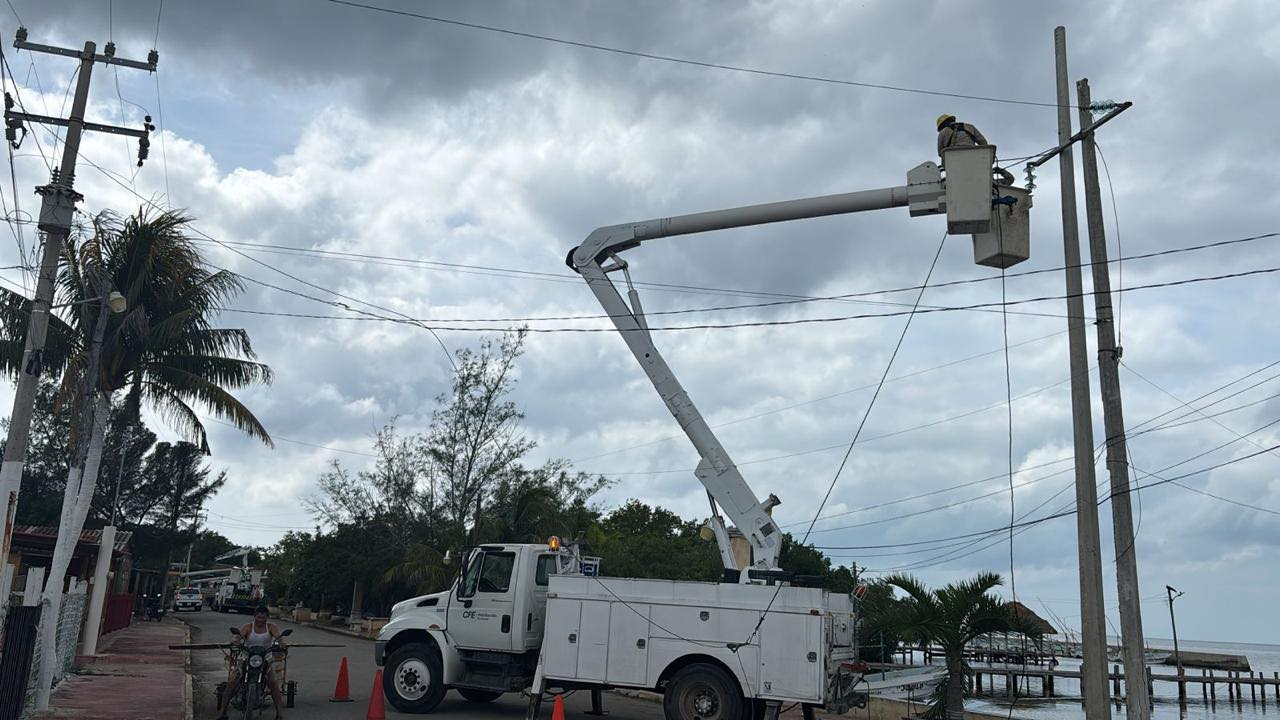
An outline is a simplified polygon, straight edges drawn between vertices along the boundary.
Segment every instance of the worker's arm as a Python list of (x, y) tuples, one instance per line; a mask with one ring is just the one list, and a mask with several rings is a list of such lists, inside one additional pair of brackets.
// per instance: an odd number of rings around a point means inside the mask
[(285, 640), (278, 626), (273, 623), (268, 623), (269, 631), (276, 644), (283, 647), (285, 644)]
[(937, 150), (940, 157), (941, 157), (943, 149), (949, 146), (952, 135), (954, 131), (949, 127), (945, 127), (939, 131), (937, 141)]
[(974, 126), (970, 124), (966, 128), (972, 133), (974, 141), (976, 145), (988, 145), (990, 144), (980, 131)]

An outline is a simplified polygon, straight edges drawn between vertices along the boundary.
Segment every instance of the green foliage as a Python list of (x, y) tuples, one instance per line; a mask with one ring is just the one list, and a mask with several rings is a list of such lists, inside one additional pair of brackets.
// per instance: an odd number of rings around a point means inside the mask
[(1003, 583), (1000, 576), (993, 573), (981, 573), (970, 580), (952, 583), (930, 591), (916, 578), (906, 575), (896, 575), (885, 578), (885, 583), (904, 592), (906, 596), (887, 610), (883, 617), (886, 626), (895, 630), (907, 641), (917, 644), (931, 644), (940, 646), (944, 653), (948, 675), (936, 691), (926, 718), (962, 718), (966, 675), (969, 669), (963, 656), (967, 644), (983, 635), (1000, 632), (1021, 632), (1034, 638), (1039, 638), (1039, 629), (1019, 618), (1009, 605), (989, 592)]
[(586, 534), (594, 552), (602, 558), (601, 573), (608, 576), (714, 581), (723, 575), (723, 567), (715, 544), (702, 539), (699, 534), (700, 524), (683, 519), (668, 510), (647, 505), (637, 500), (631, 500), (604, 517)]

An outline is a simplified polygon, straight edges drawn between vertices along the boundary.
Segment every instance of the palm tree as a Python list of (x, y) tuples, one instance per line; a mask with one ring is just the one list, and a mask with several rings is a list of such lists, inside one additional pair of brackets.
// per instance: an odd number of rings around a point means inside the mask
[[(60, 317), (51, 318), (43, 369), (62, 371), (60, 399), (73, 398), (72, 457), (59, 533), (45, 589), (45, 617), (58, 617), (62, 583), (92, 499), (102, 453), (105, 423), (113, 393), (126, 389), (126, 411), (136, 421), (144, 401), (207, 454), (209, 449), (205, 428), (193, 406), (199, 405), (269, 445), (271, 439), (257, 418), (228, 391), (271, 380), (270, 368), (256, 360), (245, 330), (213, 328), (213, 318), (224, 303), (243, 289), (233, 272), (208, 270), (193, 242), (183, 232), (192, 219), (173, 210), (151, 215), (143, 211), (124, 219), (105, 212), (94, 219), (92, 236), (67, 241), (56, 283), (58, 304), (67, 308)], [(0, 320), (4, 321), (0, 346), (0, 366), (12, 374), (19, 370), (30, 300), (0, 289)], [(54, 634), (42, 634), (41, 688), (46, 688), (52, 668)], [(103, 299), (112, 288), (126, 297), (128, 310), (119, 316), (107, 313)], [(41, 690), (36, 706), (47, 704), (47, 690)]]
[(930, 590), (912, 576), (896, 575), (885, 578), (884, 582), (905, 592), (907, 596), (885, 612), (883, 621), (905, 639), (925, 645), (933, 644), (941, 647), (945, 656), (947, 676), (935, 691), (931, 705), (924, 717), (957, 720), (963, 719), (968, 666), (964, 654), (967, 645), (982, 635), (998, 632), (1019, 632), (1034, 638), (1039, 638), (1039, 629), (1023, 621), (1011, 610), (1011, 606), (988, 592), (1003, 584), (1000, 576), (994, 573), (981, 573), (973, 579), (949, 584), (942, 588)]

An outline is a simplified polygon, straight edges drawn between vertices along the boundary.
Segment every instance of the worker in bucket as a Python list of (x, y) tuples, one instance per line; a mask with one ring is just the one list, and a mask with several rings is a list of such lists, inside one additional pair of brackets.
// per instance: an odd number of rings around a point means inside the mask
[[(938, 134), (937, 147), (940, 158), (945, 148), (955, 147), (990, 145), (984, 135), (974, 126), (968, 123), (958, 122), (954, 115), (944, 114), (937, 117), (937, 126)], [(1003, 168), (997, 168), (993, 170), (999, 177), (998, 184), (1005, 185), (1012, 185), (1014, 181), (1013, 175)]]
[(986, 145), (990, 144), (976, 127), (968, 123), (958, 122), (954, 115), (944, 114), (938, 117), (937, 124), (938, 135), (937, 148), (940, 156), (945, 148), (952, 147)]

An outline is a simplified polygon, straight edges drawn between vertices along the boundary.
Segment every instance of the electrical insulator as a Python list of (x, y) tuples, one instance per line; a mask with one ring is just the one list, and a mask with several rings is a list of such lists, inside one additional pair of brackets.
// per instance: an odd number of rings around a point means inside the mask
[(21, 43), (26, 41), (28, 36), (26, 27), (19, 27), (16, 32), (15, 38), (15, 42)]
[(151, 67), (153, 71), (158, 63), (158, 52), (153, 48), (148, 55), (148, 63)]
[(116, 48), (114, 41), (109, 41), (104, 48), (104, 55), (107, 57), (114, 57)]

